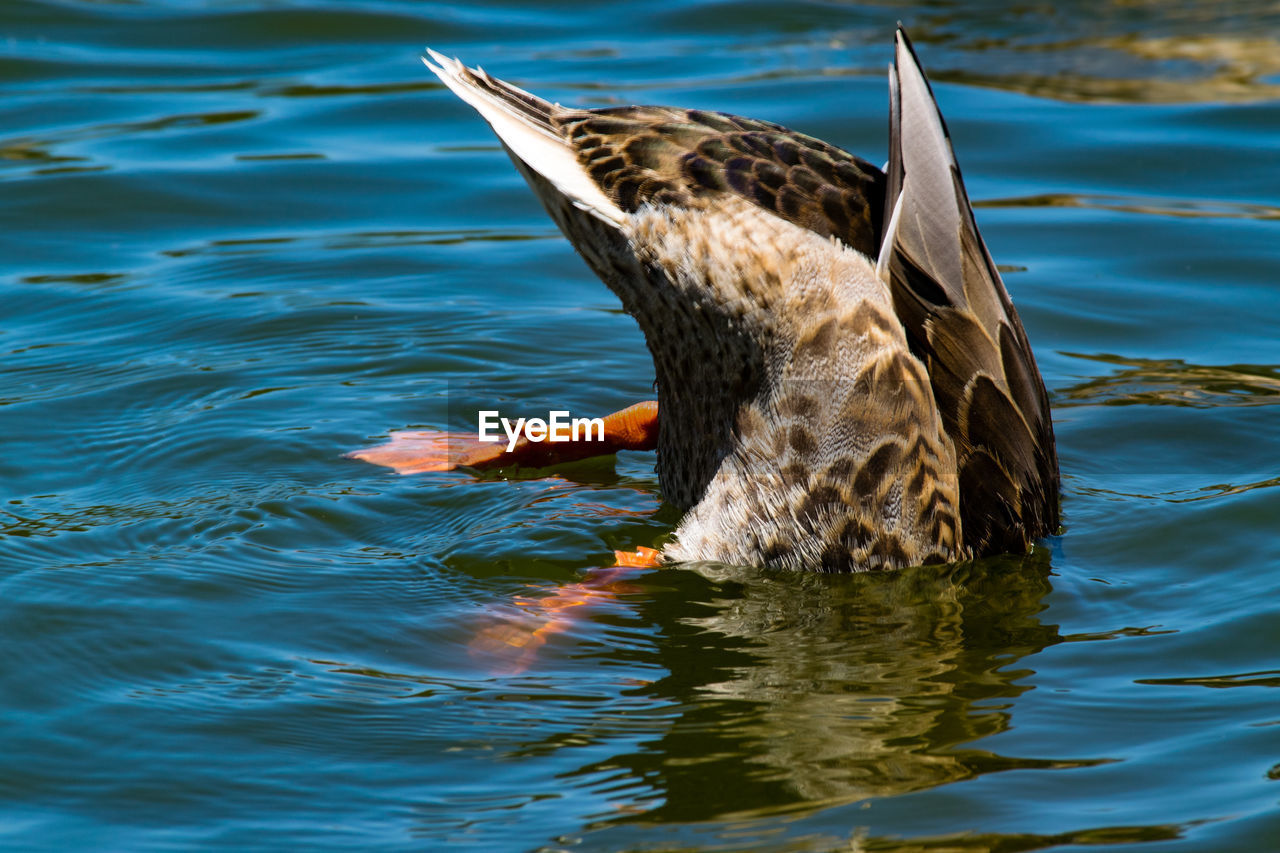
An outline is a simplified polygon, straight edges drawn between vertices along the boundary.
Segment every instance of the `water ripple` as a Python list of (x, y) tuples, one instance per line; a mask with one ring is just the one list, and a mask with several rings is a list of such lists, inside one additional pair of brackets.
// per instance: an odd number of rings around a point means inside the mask
[(1104, 210), (1155, 216), (1164, 216), (1195, 219), (1248, 219), (1262, 221), (1280, 220), (1280, 207), (1269, 205), (1232, 202), (1217, 200), (1171, 199), (1099, 194), (1048, 193), (1021, 197), (983, 200), (974, 203), (975, 208), (1033, 208), (1048, 207)]
[[(254, 110), (229, 111), (178, 114), (140, 121), (113, 122), (52, 132), (36, 137), (18, 137), (0, 141), (0, 162), (7, 161), (17, 167), (40, 167), (33, 170), (32, 174), (65, 174), (65, 168), (50, 171), (44, 167), (56, 164), (73, 163), (91, 163), (93, 158), (89, 156), (54, 154), (56, 150), (73, 147), (78, 143), (136, 136), (143, 134), (159, 134), (174, 130), (198, 130), (214, 126), (251, 121), (259, 117), (262, 112)], [(91, 167), (76, 167), (82, 171), (88, 168), (99, 170), (110, 168), (110, 164), (97, 164)]]
[(1134, 683), (1152, 685), (1191, 686), (1214, 688), (1249, 687), (1280, 687), (1280, 670), (1265, 671), (1215, 676), (1186, 677), (1178, 678), (1157, 678), (1137, 679)]
[(1054, 390), (1054, 406), (1063, 409), (1091, 405), (1125, 406), (1130, 405), (1165, 405), (1197, 408), (1270, 406), (1280, 404), (1280, 365), (1193, 365), (1181, 359), (1155, 359), (1129, 358), (1112, 354), (1063, 353), (1074, 358), (1120, 367), (1112, 374)]

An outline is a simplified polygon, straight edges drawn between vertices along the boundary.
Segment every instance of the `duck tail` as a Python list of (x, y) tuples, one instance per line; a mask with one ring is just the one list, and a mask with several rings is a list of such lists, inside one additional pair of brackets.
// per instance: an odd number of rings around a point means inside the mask
[(605, 194), (580, 163), (573, 148), (560, 132), (557, 118), (574, 113), (511, 84), (490, 76), (480, 68), (468, 68), (459, 61), (429, 49), (422, 60), (452, 92), (477, 111), (488, 123), (522, 171), (535, 174), (548, 182), (578, 208), (612, 224), (620, 223), (626, 215)]
[(978, 554), (1021, 550), (1029, 540), (1056, 532), (1059, 510), (1059, 475), (1047, 394), (1020, 321), (978, 229), (943, 118), (910, 41), (901, 27), (897, 32), (895, 64), (890, 68), (890, 158), (888, 167), (884, 234), (877, 270), (888, 285), (913, 352), (926, 363), (943, 422), (956, 447), (960, 476), (962, 523), (966, 545)]

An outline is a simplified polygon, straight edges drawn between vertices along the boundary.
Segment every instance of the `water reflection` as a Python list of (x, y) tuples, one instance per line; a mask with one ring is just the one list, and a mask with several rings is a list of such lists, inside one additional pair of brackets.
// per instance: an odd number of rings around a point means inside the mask
[(1021, 197), (975, 201), (974, 206), (980, 208), (1037, 208), (1052, 207), (1085, 209), (1120, 212), (1151, 216), (1199, 219), (1248, 219), (1262, 221), (1280, 220), (1280, 207), (1260, 204), (1189, 199), (1129, 196), (1105, 194), (1048, 193)]
[[(442, 229), (438, 230), (415, 230), (323, 233), (316, 235), (287, 235), (249, 238), (219, 239), (177, 249), (164, 250), (159, 254), (169, 257), (250, 255), (278, 255), (288, 253), (308, 254), (327, 251), (394, 249), (415, 246), (447, 246), (471, 243), (496, 243), (556, 239), (559, 234), (548, 229), (530, 233), (483, 229)], [(237, 159), (315, 159), (310, 155), (241, 155)]]
[[(72, 163), (90, 163), (93, 158), (82, 154), (62, 153), (86, 143), (177, 131), (181, 132), (255, 120), (262, 114), (259, 110), (242, 110), (176, 114), (153, 119), (102, 123), (61, 129), (35, 136), (26, 136), (0, 140), (0, 169), (15, 167), (46, 167)], [(58, 174), (70, 171), (99, 171), (110, 168), (106, 163), (82, 167), (38, 168), (34, 174)]]
[(1028, 689), (1023, 659), (1062, 640), (1056, 627), (1038, 620), (1050, 588), (1048, 555), (1040, 550), (1029, 556), (891, 573), (844, 576), (775, 573), (706, 565), (660, 575), (679, 587), (640, 606), (664, 610), (648, 615), (665, 628), (657, 653), (668, 675), (645, 689), (655, 701), (687, 708), (662, 736), (634, 753), (581, 769), (582, 773), (618, 772), (645, 780), (662, 794), (663, 802), (637, 820), (669, 822), (799, 811), (916, 791), (998, 770), (1086, 766), (1104, 761), (1059, 761), (1049, 757), (1007, 757), (967, 745), (1008, 728), (1010, 701)]
[(1056, 834), (1022, 833), (967, 833), (918, 839), (902, 842), (892, 839), (868, 839), (852, 849), (859, 851), (882, 853), (990, 853), (994, 851), (1035, 851), (1070, 846), (1092, 846), (1130, 844), (1183, 839), (1188, 826), (1173, 824), (1156, 824), (1147, 826), (1103, 826)]
[[(925, 11), (912, 4), (908, 22), (916, 42), (932, 46), (930, 72), (934, 80), (981, 85), (1061, 100), (1140, 103), (1260, 101), (1280, 96), (1280, 46), (1274, 34), (1280, 17), (1280, 5), (1274, 2), (1224, 3), (1201, 0), (1174, 2), (1135, 2), (1131, 0), (1080, 0), (1066, 3), (1034, 4), (1011, 8), (1006, 4), (937, 4)], [(949, 52), (967, 54), (950, 62), (939, 55)], [(972, 53), (983, 57), (975, 63)]]
[(1167, 405), (1202, 408), (1229, 406), (1248, 407), (1280, 404), (1280, 365), (1199, 365), (1176, 359), (1127, 358), (1119, 355), (1066, 353), (1072, 357), (1119, 367), (1109, 375), (1086, 380), (1054, 392), (1054, 406), (1059, 409), (1087, 405)]

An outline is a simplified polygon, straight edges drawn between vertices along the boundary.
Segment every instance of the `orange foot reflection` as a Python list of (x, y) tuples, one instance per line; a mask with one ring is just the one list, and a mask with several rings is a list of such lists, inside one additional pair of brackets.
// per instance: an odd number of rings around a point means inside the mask
[(551, 635), (567, 630), (576, 619), (575, 609), (590, 604), (614, 601), (618, 595), (636, 591), (635, 587), (626, 581), (636, 567), (651, 567), (661, 565), (659, 554), (655, 549), (642, 547), (637, 552), (645, 562), (624, 562), (622, 558), (635, 556), (626, 552), (615, 552), (619, 559), (617, 566), (593, 572), (586, 580), (560, 587), (554, 593), (540, 598), (518, 597), (514, 602), (521, 612), (517, 617), (503, 621), (481, 631), (469, 645), (470, 653), (499, 661), (496, 671), (500, 674), (513, 675), (525, 671), (534, 661), (538, 650)]

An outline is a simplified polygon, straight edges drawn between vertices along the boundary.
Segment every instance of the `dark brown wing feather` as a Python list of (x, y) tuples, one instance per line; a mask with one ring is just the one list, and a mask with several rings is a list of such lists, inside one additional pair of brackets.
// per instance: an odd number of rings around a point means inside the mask
[(873, 259), (880, 246), (885, 177), (878, 168), (829, 144), (772, 123), (711, 112), (660, 107), (632, 106), (590, 111), (565, 111), (554, 116), (552, 121), (576, 149), (581, 163), (615, 203), (628, 212), (647, 202), (683, 204), (721, 192), (736, 195), (822, 236), (834, 236)]
[(1031, 539), (1055, 532), (1059, 516), (1059, 474), (1047, 396), (1024, 331), (976, 225), (945, 126), (927, 82), (905, 34), (899, 31), (896, 67), (891, 70), (891, 146), (886, 202), (887, 233), (880, 264), (887, 271), (896, 311), (905, 328), (911, 350), (925, 362), (944, 423), (955, 444), (960, 472), (960, 501), (964, 544), (977, 555), (1023, 549)]

